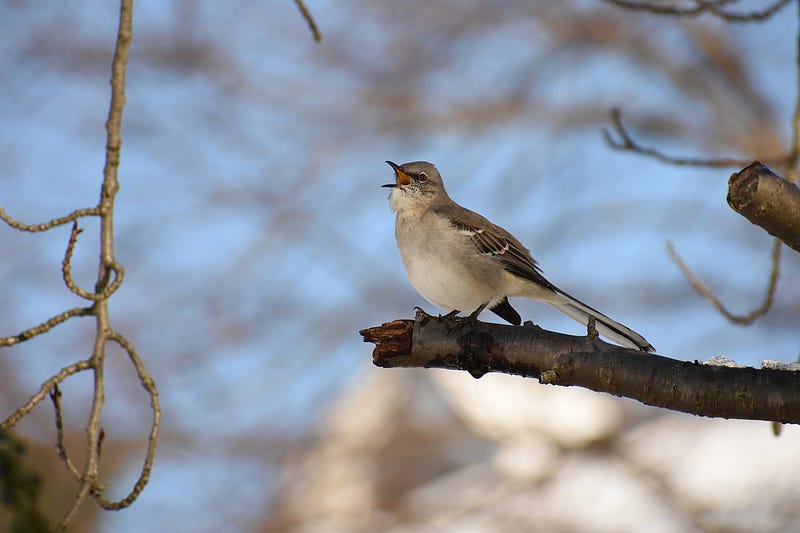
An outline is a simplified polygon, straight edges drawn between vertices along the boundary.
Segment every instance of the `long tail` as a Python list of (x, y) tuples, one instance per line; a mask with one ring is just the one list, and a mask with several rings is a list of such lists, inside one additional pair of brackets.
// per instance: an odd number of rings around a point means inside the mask
[(641, 335), (565, 293), (557, 289), (557, 294), (564, 297), (563, 301), (546, 300), (546, 303), (584, 325), (588, 324), (588, 317), (591, 316), (595, 319), (598, 332), (604, 336), (626, 347), (647, 352), (654, 352), (655, 348)]

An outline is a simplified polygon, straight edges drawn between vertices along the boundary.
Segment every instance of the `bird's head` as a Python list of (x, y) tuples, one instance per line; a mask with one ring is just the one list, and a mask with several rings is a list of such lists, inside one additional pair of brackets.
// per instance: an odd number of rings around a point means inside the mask
[(426, 209), (436, 201), (447, 196), (440, 174), (434, 165), (428, 162), (421, 161), (407, 163), (400, 165), (390, 161), (385, 161), (394, 169), (396, 181), (382, 186), (392, 188), (389, 200), (393, 211), (418, 210)]

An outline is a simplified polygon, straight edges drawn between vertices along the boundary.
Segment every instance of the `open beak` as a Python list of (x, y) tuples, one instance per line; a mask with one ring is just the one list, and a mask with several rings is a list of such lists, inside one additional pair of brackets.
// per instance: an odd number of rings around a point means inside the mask
[(411, 182), (411, 178), (402, 170), (400, 166), (395, 163), (391, 161), (385, 161), (394, 169), (396, 176), (396, 183), (382, 185), (382, 187), (396, 187), (405, 185), (409, 185)]

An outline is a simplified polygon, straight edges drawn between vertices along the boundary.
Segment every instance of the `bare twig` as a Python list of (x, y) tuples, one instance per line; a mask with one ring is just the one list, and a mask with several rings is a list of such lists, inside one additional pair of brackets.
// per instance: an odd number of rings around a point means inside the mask
[(81, 485), (78, 493), (73, 504), (63, 519), (58, 525), (58, 530), (65, 530), (72, 521), (77, 513), (78, 510), (86, 498), (89, 494), (91, 488), (89, 483), (84, 482)]
[(96, 300), (99, 298), (92, 298), (90, 294), (78, 287), (74, 282), (71, 275), (71, 261), (72, 255), (78, 236), (83, 230), (79, 229), (77, 221), (73, 221), (73, 225), (67, 247), (65, 252), (65, 256), (62, 262), (62, 277), (67, 287), (74, 293), (84, 298)]
[(93, 314), (95, 308), (91, 307), (84, 308), (74, 308), (61, 313), (52, 317), (43, 323), (25, 330), (17, 335), (8, 337), (0, 337), (0, 347), (7, 346), (11, 346), (30, 339), (38, 335), (48, 331), (57, 325), (62, 323), (74, 316), (85, 316)]
[(781, 245), (781, 240), (775, 239), (771, 254), (772, 266), (763, 300), (760, 306), (743, 315), (737, 315), (730, 312), (720, 300), (713, 293), (710, 288), (706, 285), (690, 270), (677, 253), (671, 243), (667, 242), (667, 248), (670, 256), (695, 290), (707, 300), (724, 316), (733, 323), (744, 325), (750, 324), (760, 317), (766, 314), (772, 306), (779, 276), (779, 269)]
[(82, 371), (88, 370), (92, 368), (90, 360), (82, 360), (62, 368), (60, 372), (52, 376), (41, 385), (39, 391), (32, 396), (24, 405), (20, 407), (11, 415), (0, 423), (0, 432), (5, 431), (14, 426), (17, 422), (31, 411), (38, 403), (42, 401), (55, 386), (63, 381), (69, 376)]
[[(45, 332), (75, 316), (95, 315), (96, 332), (92, 355), (87, 359), (71, 364), (49, 378), (31, 398), (0, 424), (0, 432), (12, 427), (49, 394), (55, 410), (56, 437), (59, 456), (79, 483), (76, 499), (58, 526), (64, 530), (70, 523), (89, 493), (106, 509), (120, 509), (131, 504), (142, 491), (150, 476), (160, 422), (160, 410), (156, 386), (130, 342), (111, 328), (108, 310), (108, 299), (121, 284), (124, 276), (124, 268), (114, 259), (113, 242), (113, 224), (114, 202), (119, 185), (117, 172), (120, 160), (121, 137), (120, 132), (122, 113), (125, 101), (125, 76), (128, 53), (132, 35), (132, 0), (122, 0), (116, 46), (112, 66), (111, 99), (106, 126), (107, 135), (106, 154), (100, 198), (96, 207), (75, 210), (70, 214), (36, 225), (25, 224), (9, 216), (0, 207), (0, 219), (19, 231), (36, 232), (45, 231), (69, 222), (73, 224), (62, 264), (62, 277), (67, 288), (76, 295), (93, 302), (91, 307), (70, 309), (52, 317), (40, 325), (30, 328), (15, 336), (0, 338), (0, 346), (11, 346)], [(108, 341), (117, 343), (126, 351), (144, 388), (150, 397), (153, 419), (142, 473), (128, 496), (118, 502), (110, 502), (102, 496), (103, 487), (97, 483), (100, 454), (105, 436), (100, 420), (105, 393), (104, 368)], [(86, 429), (87, 437), (86, 459), (82, 470), (78, 469), (68, 455), (64, 441), (63, 417), (58, 384), (71, 375), (86, 370), (93, 370), (94, 386), (91, 411)], [(78, 219), (87, 216), (100, 216), (100, 264), (94, 293), (87, 291), (77, 286), (72, 277), (71, 262), (78, 236), (82, 231), (78, 226)]]
[(622, 120), (622, 111), (618, 108), (612, 108), (610, 115), (617, 138), (605, 127), (602, 131), (606, 141), (612, 148), (623, 151), (629, 151), (650, 157), (668, 164), (683, 166), (710, 167), (742, 167), (751, 161), (732, 158), (698, 158), (680, 157), (668, 155), (656, 149), (640, 145), (628, 132)]
[(50, 397), (54, 406), (57, 437), (57, 448), (59, 456), (76, 479), (80, 480), (80, 473), (68, 456), (64, 442), (63, 431), (63, 420), (61, 404), (60, 400), (61, 396), (61, 391), (56, 383), (50, 393)]
[(316, 42), (321, 42), (321, 34), (312, 16), (306, 6), (303, 0), (294, 0), (301, 13), (303, 17), (306, 21), (312, 33), (313, 37)]
[(47, 222), (33, 225), (29, 225), (21, 222), (11, 217), (0, 206), (0, 218), (10, 226), (21, 231), (30, 232), (42, 232), (67, 223), (76, 221), (80, 218), (86, 216), (100, 216), (100, 207), (85, 208), (76, 210), (66, 216), (55, 218)]
[(674, 6), (657, 3), (633, 1), (629, 0), (605, 0), (606, 2), (621, 8), (637, 11), (643, 11), (651, 14), (684, 17), (692, 17), (707, 14), (711, 14), (730, 22), (753, 22), (762, 21), (770, 17), (788, 4), (790, 0), (779, 0), (761, 10), (743, 13), (738, 13), (726, 10), (723, 6), (732, 2), (728, 0), (718, 0), (714, 1), (704, 0), (695, 0), (693, 7), (684, 7)]
[(124, 268), (113, 260), (108, 266), (108, 270), (114, 273), (114, 277), (112, 282), (104, 286), (101, 292), (97, 293), (91, 293), (82, 289), (74, 283), (71, 274), (71, 260), (75, 245), (77, 241), (77, 237), (83, 230), (78, 228), (77, 221), (74, 221), (64, 259), (62, 262), (62, 277), (67, 287), (75, 294), (85, 299), (96, 301), (102, 300), (107, 298), (121, 285), (124, 275)]
[(94, 373), (94, 390), (91, 411), (87, 428), (87, 442), (86, 459), (75, 503), (58, 526), (64, 529), (70, 523), (86, 495), (97, 491), (96, 482), (98, 477), (101, 413), (105, 395), (104, 390), (105, 382), (104, 377), (106, 345), (112, 330), (109, 319), (107, 294), (112, 291), (111, 272), (121, 275), (121, 270), (117, 269), (113, 251), (113, 210), (115, 197), (119, 188), (118, 169), (120, 160), (122, 111), (125, 103), (125, 84), (126, 68), (132, 32), (133, 0), (122, 0), (116, 44), (112, 65), (111, 98), (106, 126), (107, 137), (105, 161), (99, 206), (101, 215), (100, 234), (100, 267), (94, 292), (102, 296), (95, 303), (97, 330), (93, 351), (90, 360)]
[(141, 384), (150, 397), (150, 403), (153, 414), (152, 422), (148, 440), (148, 446), (143, 466), (138, 478), (129, 494), (124, 498), (116, 502), (112, 502), (103, 497), (99, 491), (93, 491), (93, 495), (100, 505), (106, 509), (113, 510), (118, 510), (126, 507), (133, 503), (144, 488), (149, 479), (155, 454), (158, 432), (159, 432), (161, 411), (158, 394), (154, 381), (147, 371), (132, 344), (120, 334), (116, 332), (110, 332), (107, 338), (115, 342), (125, 350), (138, 375)]

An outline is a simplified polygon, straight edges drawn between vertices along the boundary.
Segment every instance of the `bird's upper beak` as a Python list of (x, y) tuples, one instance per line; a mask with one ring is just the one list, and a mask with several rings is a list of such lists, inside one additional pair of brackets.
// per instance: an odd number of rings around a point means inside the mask
[(408, 174), (404, 172), (400, 166), (395, 163), (391, 161), (385, 161), (394, 169), (396, 176), (396, 183), (393, 183), (382, 185), (382, 187), (396, 187), (405, 185), (409, 185), (412, 181)]

